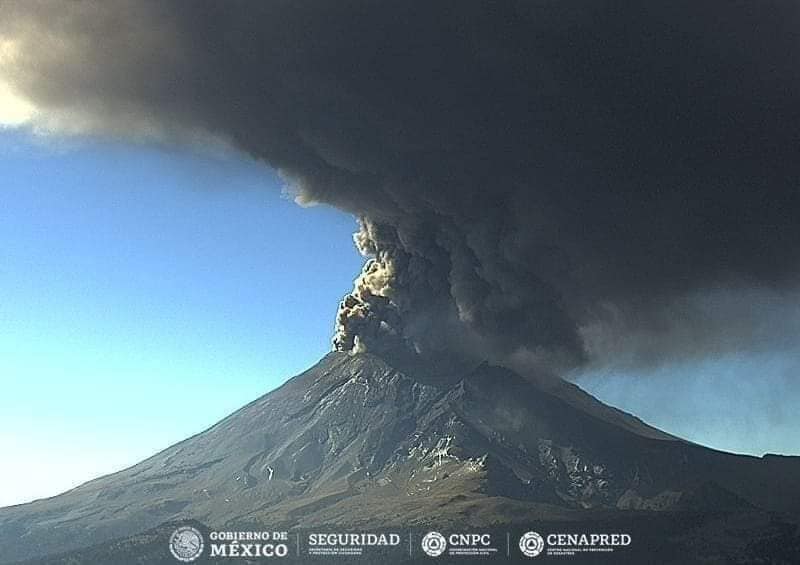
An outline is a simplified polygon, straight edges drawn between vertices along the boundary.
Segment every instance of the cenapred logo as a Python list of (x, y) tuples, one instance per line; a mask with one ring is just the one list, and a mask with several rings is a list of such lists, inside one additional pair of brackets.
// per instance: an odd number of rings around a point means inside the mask
[(445, 552), (447, 545), (445, 537), (440, 532), (432, 531), (423, 536), (421, 543), (422, 550), (429, 556), (433, 557), (437, 557), (441, 555)]
[(169, 542), (169, 547), (170, 551), (175, 558), (182, 562), (191, 562), (196, 560), (202, 554), (204, 547), (204, 541), (200, 532), (192, 526), (184, 526), (176, 529), (171, 536)]
[(529, 531), (522, 535), (519, 541), (519, 546), (521, 553), (527, 557), (535, 557), (541, 554), (544, 548), (544, 540), (540, 534), (534, 531)]

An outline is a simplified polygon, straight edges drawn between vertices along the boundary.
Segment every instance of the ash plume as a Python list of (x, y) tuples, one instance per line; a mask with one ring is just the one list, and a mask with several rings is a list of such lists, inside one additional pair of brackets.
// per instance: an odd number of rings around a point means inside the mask
[[(35, 109), (31, 124), (39, 130), (118, 135), (183, 142), (221, 140), (272, 165), (290, 180), (299, 201), (331, 204), (362, 218), (357, 245), (370, 259), (339, 309), (333, 347), (345, 351), (408, 346), (424, 355), (441, 353), (559, 369), (616, 356), (652, 363), (692, 354), (744, 347), (754, 320), (768, 317), (774, 296), (791, 296), (799, 285), (800, 71), (798, 67), (800, 10), (795, 3), (672, 2), (664, 5), (608, 2), (460, 2), (455, 6), (426, 2), (117, 2), (7, 2), (0, 5), (0, 80)], [(781, 338), (767, 327), (758, 342)], [(719, 292), (735, 297), (720, 304), (712, 302)], [(704, 320), (703, 332), (686, 331), (700, 319)], [(736, 296), (756, 298), (746, 309)], [(701, 317), (710, 299), (714, 317)]]

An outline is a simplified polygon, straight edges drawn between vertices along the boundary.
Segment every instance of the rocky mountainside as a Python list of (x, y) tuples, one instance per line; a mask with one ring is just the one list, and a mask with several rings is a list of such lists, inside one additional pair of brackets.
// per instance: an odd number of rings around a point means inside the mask
[(0, 510), (0, 564), (93, 546), (140, 533), (170, 521), (192, 519), (217, 528), (249, 524), (288, 528), (325, 526), (368, 527), (479, 526), (646, 515), (689, 514), (749, 516), (767, 525), (775, 515), (794, 519), (800, 515), (800, 458), (771, 456), (760, 458), (732, 455), (678, 440), (592, 398), (567, 382), (525, 378), (503, 368), (484, 365), (462, 374), (433, 378), (400, 371), (377, 356), (331, 353), (310, 369), (204, 431), (124, 471), (94, 480), (59, 496)]

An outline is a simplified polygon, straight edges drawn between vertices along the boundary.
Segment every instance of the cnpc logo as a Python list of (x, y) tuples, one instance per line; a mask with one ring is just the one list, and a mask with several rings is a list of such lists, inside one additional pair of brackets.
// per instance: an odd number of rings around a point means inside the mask
[(491, 535), (487, 533), (481, 534), (474, 533), (468, 534), (452, 534), (446, 538), (440, 533), (436, 531), (431, 531), (424, 535), (421, 541), (422, 550), (429, 556), (437, 557), (443, 554), (446, 550), (448, 546), (455, 547), (467, 547), (471, 548), (480, 547), (491, 547)]
[(421, 541), (422, 550), (429, 556), (433, 557), (437, 557), (441, 555), (445, 552), (447, 545), (445, 537), (440, 532), (432, 531), (424, 535)]

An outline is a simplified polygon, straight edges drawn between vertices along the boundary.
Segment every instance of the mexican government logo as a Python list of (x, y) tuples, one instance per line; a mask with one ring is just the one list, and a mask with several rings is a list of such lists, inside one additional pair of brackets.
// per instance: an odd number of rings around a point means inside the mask
[(190, 562), (194, 561), (202, 554), (204, 547), (204, 542), (201, 533), (196, 529), (190, 526), (184, 526), (175, 530), (171, 536), (169, 542), (169, 549), (173, 556), (178, 560), (184, 562)]
[(437, 557), (441, 555), (445, 552), (447, 544), (444, 536), (438, 532), (432, 531), (423, 536), (421, 543), (421, 546), (423, 550), (428, 556)]
[(521, 552), (528, 557), (536, 557), (544, 550), (544, 540), (540, 534), (533, 531), (529, 531), (522, 535), (519, 541), (519, 547)]

